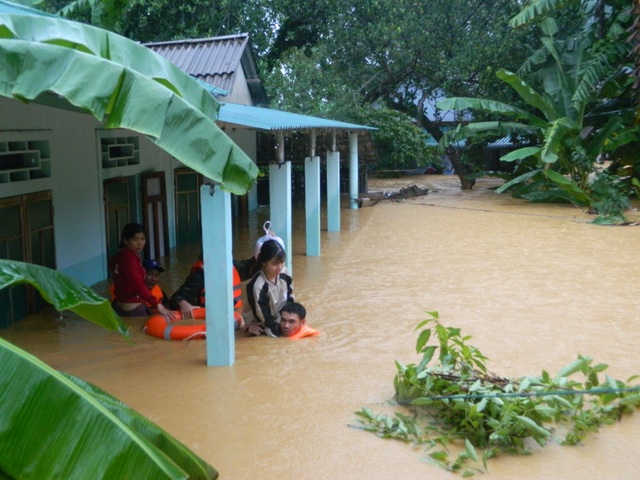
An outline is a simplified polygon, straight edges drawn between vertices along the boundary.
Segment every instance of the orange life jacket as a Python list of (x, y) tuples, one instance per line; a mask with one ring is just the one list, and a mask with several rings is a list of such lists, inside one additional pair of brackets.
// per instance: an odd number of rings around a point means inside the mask
[(320, 332), (316, 330), (309, 326), (305, 323), (305, 324), (301, 326), (300, 330), (294, 334), (285, 338), (295, 339), (299, 339), (301, 338), (320, 335)]
[[(233, 267), (233, 290), (234, 310), (236, 314), (241, 315), (243, 306), (242, 296), (241, 281), (240, 276), (234, 265)], [(192, 266), (191, 272), (197, 269), (204, 270), (204, 263), (201, 259)], [(203, 288), (200, 293), (199, 299), (200, 305), (205, 306), (205, 289)]]

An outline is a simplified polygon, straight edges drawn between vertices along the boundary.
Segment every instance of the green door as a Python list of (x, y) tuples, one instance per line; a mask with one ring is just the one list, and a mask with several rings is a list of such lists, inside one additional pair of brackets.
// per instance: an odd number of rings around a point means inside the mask
[(202, 175), (190, 169), (182, 168), (175, 170), (174, 175), (175, 188), (176, 228), (176, 242), (178, 246), (183, 245), (201, 242), (200, 187), (202, 184)]
[[(27, 262), (45, 266), (56, 269), (55, 255), (54, 232), (51, 192), (40, 192), (32, 194), (0, 199), (0, 258)], [(28, 286), (23, 285), (0, 290), (0, 328), (10, 325), (30, 314), (39, 311), (47, 305), (36, 290)]]
[(132, 212), (132, 208), (131, 194), (135, 189), (132, 185), (134, 180), (127, 177), (121, 177), (113, 179), (104, 180), (104, 197), (106, 221), (107, 247), (107, 258), (110, 258), (118, 251), (122, 229), (126, 224), (131, 222), (133, 217)]

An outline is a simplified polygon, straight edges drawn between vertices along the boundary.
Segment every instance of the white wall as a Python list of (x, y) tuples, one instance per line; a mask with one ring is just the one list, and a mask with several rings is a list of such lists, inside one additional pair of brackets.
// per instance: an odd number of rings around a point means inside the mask
[(239, 67), (236, 72), (234, 84), (229, 94), (218, 99), (222, 102), (227, 102), (245, 105), (253, 105), (253, 103), (243, 69)]
[[(255, 130), (235, 128), (226, 126), (223, 131), (229, 136), (229, 138), (233, 141), (252, 159), (254, 163), (257, 163), (257, 135)], [(248, 207), (250, 211), (257, 208), (257, 189), (255, 183), (248, 193)]]
[[(92, 116), (80, 113), (33, 104), (27, 104), (0, 96), (0, 142), (15, 140), (48, 140), (50, 145), (51, 173), (50, 178), (4, 183), (0, 183), (0, 198), (50, 190), (53, 198), (56, 259), (58, 270), (70, 275), (87, 285), (92, 285), (107, 278), (106, 238), (105, 217), (103, 198), (103, 180), (123, 176), (130, 176), (153, 171), (165, 171), (169, 236), (169, 247), (175, 247), (175, 217), (173, 169), (182, 165), (147, 138), (135, 132), (124, 130), (108, 130)], [(134, 136), (139, 138), (140, 164), (110, 169), (103, 169), (100, 148), (102, 137)], [(251, 158), (255, 161), (257, 157), (256, 131), (226, 127), (225, 133)], [(255, 185), (249, 193), (249, 209), (257, 208)]]
[[(169, 219), (170, 226), (174, 224), (173, 187), (170, 156), (150, 141), (134, 132), (118, 131), (126, 135), (140, 137), (140, 164), (111, 170), (102, 168), (98, 150), (101, 136), (117, 134), (117, 131), (105, 131), (102, 126), (94, 117), (84, 114), (32, 104), (26, 104), (0, 96), (0, 141), (6, 141), (16, 136), (44, 137), (50, 141), (51, 178), (0, 184), (0, 198), (47, 190), (51, 190), (53, 199), (56, 257), (58, 270), (70, 275), (87, 285), (91, 285), (106, 278), (106, 236), (105, 229), (102, 180), (106, 178), (133, 175), (146, 171), (165, 170)], [(170, 246), (175, 246), (175, 234), (171, 231)]]

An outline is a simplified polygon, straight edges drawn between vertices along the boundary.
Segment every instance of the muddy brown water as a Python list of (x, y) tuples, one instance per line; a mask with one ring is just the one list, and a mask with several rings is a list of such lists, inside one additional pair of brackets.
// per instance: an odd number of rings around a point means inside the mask
[[(144, 320), (126, 319), (132, 328), (134, 344), (70, 315), (46, 311), (0, 331), (1, 335), (55, 367), (93, 382), (154, 421), (212, 464), (225, 479), (273, 478), (284, 479), (452, 479), (451, 474), (421, 461), (423, 451), (397, 441), (387, 441), (349, 426), (355, 424), (354, 412), (364, 406), (380, 412), (392, 412), (394, 361), (416, 362), (414, 326), (426, 317), (425, 311), (438, 311), (443, 324), (460, 327), (489, 359), (489, 369), (503, 376), (515, 377), (547, 371), (554, 373), (581, 354), (610, 365), (609, 374), (621, 380), (640, 372), (638, 353), (640, 298), (635, 283), (640, 245), (640, 227), (599, 227), (589, 224), (593, 217), (571, 206), (534, 205), (492, 192), (495, 180), (481, 180), (472, 192), (460, 192), (456, 177), (415, 176), (392, 180), (369, 180), (370, 191), (391, 191), (413, 184), (432, 189), (429, 195), (397, 201), (385, 201), (357, 210), (342, 209), (342, 232), (322, 232), (322, 257), (304, 256), (304, 224), (295, 216), (293, 272), (297, 298), (307, 306), (309, 323), (323, 333), (321, 337), (296, 341), (236, 336), (236, 363), (230, 367), (205, 367), (205, 341), (175, 342), (152, 338), (141, 332)], [(486, 479), (635, 479), (640, 477), (640, 411), (606, 427), (575, 448), (552, 444), (527, 456), (503, 456), (490, 462)], [(197, 252), (184, 248), (165, 260), (169, 271), (160, 281), (169, 292), (180, 284)], [(248, 256), (266, 213), (261, 211), (250, 220), (250, 227), (235, 226), (234, 256)]]

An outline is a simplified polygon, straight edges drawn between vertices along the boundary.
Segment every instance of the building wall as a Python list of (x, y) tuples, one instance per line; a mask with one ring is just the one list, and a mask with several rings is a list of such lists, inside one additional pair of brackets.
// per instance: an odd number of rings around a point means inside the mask
[[(134, 132), (105, 130), (99, 122), (90, 115), (33, 104), (26, 104), (0, 96), (0, 142), (9, 142), (16, 138), (42, 139), (49, 141), (50, 157), (50, 177), (21, 181), (5, 181), (0, 184), (0, 198), (47, 190), (52, 190), (54, 213), (56, 260), (58, 270), (75, 278), (87, 285), (92, 285), (107, 278), (106, 239), (102, 181), (107, 178), (138, 174), (145, 171), (165, 171), (167, 190), (167, 206), (170, 226), (174, 224), (173, 186), (171, 172), (171, 157), (147, 139)], [(103, 169), (100, 151), (101, 138), (119, 134), (139, 137), (139, 164), (110, 169)], [(175, 232), (170, 228), (170, 246), (175, 246)]]
[(235, 75), (233, 87), (227, 96), (220, 98), (220, 101), (252, 106), (253, 102), (251, 97), (246, 79), (242, 68), (238, 68)]
[[(257, 164), (257, 135), (255, 130), (225, 127), (224, 126), (224, 131), (229, 137), (235, 143)], [(257, 207), (257, 188), (255, 183), (248, 193), (248, 205), (249, 211), (255, 210)]]

